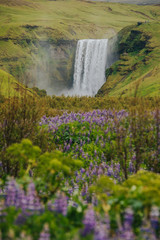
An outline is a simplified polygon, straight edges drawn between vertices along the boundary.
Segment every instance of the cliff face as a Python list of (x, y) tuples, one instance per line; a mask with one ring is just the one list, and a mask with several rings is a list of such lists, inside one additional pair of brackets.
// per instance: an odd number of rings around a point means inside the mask
[(27, 76), (30, 81), (29, 86), (33, 86), (34, 85), (40, 88), (41, 89), (45, 89), (49, 95), (56, 94), (56, 95), (60, 94), (62, 90), (66, 88), (70, 88), (72, 86), (73, 78), (74, 64), (74, 60), (76, 48), (76, 41), (63, 41), (59, 40), (58, 42), (41, 41), (37, 43), (37, 52), (34, 56), (33, 63), (29, 70), (26, 71)]
[(128, 27), (124, 29), (120, 32), (118, 36), (119, 42), (119, 60), (108, 69), (106, 71), (106, 82), (98, 92), (96, 96), (102, 96), (106, 95), (113, 96), (156, 96), (160, 94), (160, 67), (159, 63), (160, 57), (160, 45), (159, 41), (160, 35), (160, 25), (158, 22), (152, 23), (145, 22), (147, 23), (140, 23), (135, 26)]
[(52, 38), (52, 30), (40, 28), (35, 25), (28, 25), (28, 24), (18, 29), (25, 29), (24, 34), (16, 35), (15, 36), (15, 32), (11, 34), (8, 34), (8, 37), (0, 36), (0, 68), (9, 73), (21, 82), (30, 87), (36, 86), (42, 89), (47, 90), (48, 94), (57, 94), (65, 88), (69, 88), (72, 84), (73, 69), (76, 46), (77, 40), (68, 40), (58, 39)]

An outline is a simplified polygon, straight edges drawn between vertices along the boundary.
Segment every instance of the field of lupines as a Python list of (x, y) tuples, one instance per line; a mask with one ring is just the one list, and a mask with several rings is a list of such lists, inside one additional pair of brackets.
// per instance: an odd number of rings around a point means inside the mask
[[(160, 221), (159, 217), (160, 203), (160, 110), (140, 110), (133, 109), (129, 111), (123, 110), (119, 111), (113, 110), (96, 110), (89, 112), (65, 113), (60, 116), (50, 117), (43, 116), (37, 127), (37, 134), (41, 137), (41, 132), (47, 136), (48, 151), (44, 151), (27, 139), (9, 146), (3, 155), (1, 163), (0, 217), (1, 239), (29, 239), (42, 240), (54, 239), (58, 240), (69, 239), (78, 240), (82, 239), (91, 240), (126, 240), (141, 240), (145, 239), (152, 240), (160, 238)], [(54, 151), (49, 151), (53, 145)]]

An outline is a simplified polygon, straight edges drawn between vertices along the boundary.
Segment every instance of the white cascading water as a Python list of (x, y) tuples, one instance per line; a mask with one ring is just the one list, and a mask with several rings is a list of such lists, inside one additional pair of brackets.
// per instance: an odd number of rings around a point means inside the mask
[(65, 89), (58, 95), (75, 96), (94, 96), (106, 81), (105, 73), (106, 69), (110, 67), (117, 59), (118, 61), (118, 56), (116, 47), (117, 37), (115, 36), (114, 38), (107, 40), (109, 39), (91, 39), (79, 40), (77, 44), (77, 45), (74, 68), (73, 85), (71, 89)]
[(110, 65), (108, 60), (107, 62), (108, 43), (108, 39), (103, 39), (97, 40), (91, 39), (88, 39), (84, 40), (79, 40), (77, 44), (76, 56), (75, 60), (74, 71), (74, 78), (72, 91), (72, 95), (87, 96), (94, 96), (100, 88), (105, 82), (106, 80), (105, 75), (105, 71)]

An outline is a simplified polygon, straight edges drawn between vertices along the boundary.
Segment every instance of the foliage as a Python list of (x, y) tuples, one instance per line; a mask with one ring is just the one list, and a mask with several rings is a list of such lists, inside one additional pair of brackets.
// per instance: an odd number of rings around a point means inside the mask
[[(154, 97), (139, 98), (140, 95), (149, 96), (158, 95), (159, 73), (159, 66), (157, 62), (159, 55), (159, 22), (144, 23), (148, 18), (159, 21), (159, 11), (158, 6), (136, 6), (124, 5), (122, 10), (120, 4), (80, 1), (39, 1), (22, 0), (8, 1), (0, 0), (0, 65), (5, 71), (0, 70), (0, 86), (3, 87), (0, 94), (0, 238), (5, 239), (47, 240), (51, 239), (60, 240), (94, 240), (115, 239), (140, 240), (149, 239), (156, 240), (160, 238), (160, 179), (159, 175), (160, 171), (160, 97)], [(48, 67), (53, 63), (45, 60), (44, 56), (52, 55), (49, 46), (54, 49), (62, 50), (69, 59), (67, 68), (71, 68), (72, 62), (70, 49), (63, 50), (63, 44), (75, 45), (75, 41), (69, 41), (72, 39), (104, 36), (104, 28), (108, 35), (138, 21), (144, 21), (141, 25), (128, 27), (122, 30), (121, 54), (120, 59), (113, 67), (106, 71), (107, 78), (107, 89), (110, 95), (116, 95), (120, 97), (66, 97), (46, 96), (45, 91), (36, 88), (32, 90), (17, 82), (13, 76), (28, 84), (40, 69), (48, 74)], [(128, 92), (128, 85), (131, 90), (132, 97), (126, 97)], [(101, 15), (101, 20), (93, 16)], [(106, 84), (100, 91), (106, 90)], [(36, 61), (40, 62), (38, 70)], [(120, 21), (123, 15), (125, 21)], [(44, 54), (45, 49), (50, 50)]]
[(4, 71), (0, 69), (0, 95), (4, 97), (2, 98), (17, 97), (21, 97), (25, 94), (31, 97), (32, 96), (34, 95), (34, 92), (30, 89), (26, 87), (21, 83), (18, 81), (11, 75)]
[[(109, 213), (113, 222), (117, 222), (117, 214), (124, 217), (124, 212), (130, 209), (133, 217), (132, 225), (136, 234), (140, 234), (139, 229), (143, 222), (144, 221), (150, 221), (153, 211), (159, 212), (159, 200), (160, 196), (158, 195), (160, 184), (160, 178), (157, 174), (149, 172), (144, 171), (140, 171), (135, 175), (131, 176), (127, 181), (125, 181), (121, 184), (115, 184), (109, 177), (103, 176), (99, 178), (95, 186), (90, 187), (90, 191), (96, 193), (100, 202), (99, 205), (103, 211)], [(156, 234), (160, 235), (159, 234), (159, 224), (157, 226)], [(156, 219), (157, 223), (158, 221), (157, 217)]]
[(69, 176), (78, 168), (82, 167), (82, 162), (79, 160), (75, 160), (70, 157), (72, 156), (64, 156), (63, 152), (58, 151), (41, 153), (41, 149), (37, 146), (33, 146), (31, 141), (27, 139), (23, 139), (20, 143), (16, 143), (11, 145), (6, 151), (7, 159), (10, 159), (8, 163), (10, 168), (9, 174), (15, 177), (23, 178), (25, 175), (29, 175), (36, 179), (36, 184), (38, 191), (41, 196), (41, 198), (48, 199), (48, 195), (54, 195), (59, 188), (61, 184), (63, 179)]
[(31, 88), (36, 92), (38, 96), (43, 97), (47, 96), (47, 94), (46, 90), (42, 89), (41, 91), (39, 88), (35, 87)]
[[(16, 97), (5, 99), (0, 105), (0, 151), (1, 155), (4, 155), (7, 147), (13, 143), (20, 142), (24, 138), (30, 138), (34, 143), (39, 145), (43, 152), (49, 150), (49, 148), (55, 149), (52, 143), (49, 146), (47, 141), (49, 137), (47, 133), (44, 129), (39, 129), (39, 126), (37, 124), (40, 118), (44, 113), (44, 100), (42, 101), (36, 97), (28, 96), (25, 92), (20, 99)], [(9, 166), (5, 166), (9, 170)], [(3, 160), (4, 156), (1, 156)]]
[(159, 193), (160, 183), (160, 176), (157, 174), (150, 172), (140, 170), (137, 174), (131, 176), (125, 181), (124, 182), (119, 184), (115, 184), (113, 180), (111, 178), (104, 176), (100, 177), (95, 185), (90, 188), (91, 193), (92, 192), (96, 192), (100, 197), (101, 198), (98, 198), (103, 200), (104, 194), (109, 193), (108, 197), (107, 198), (108, 203), (113, 206), (113, 207), (118, 206), (116, 210), (126, 210), (124, 209), (130, 207), (135, 211), (137, 211), (136, 206), (141, 208), (142, 211), (147, 210), (145, 213), (149, 214), (153, 205), (159, 207), (159, 199), (160, 197), (158, 191)]
[(71, 153), (73, 157), (78, 157), (84, 161), (86, 166), (95, 161), (99, 164), (103, 160), (107, 161), (107, 163), (112, 164), (112, 160), (115, 163), (120, 164), (120, 168), (122, 172), (121, 175), (127, 179), (129, 172), (137, 172), (142, 167), (146, 169), (158, 172), (160, 171), (159, 164), (159, 124), (160, 118), (158, 109), (153, 112), (149, 112), (140, 110), (140, 112), (133, 109), (129, 114), (123, 110), (116, 112), (101, 110), (84, 113), (76, 113), (64, 114), (60, 117), (50, 118), (43, 117), (40, 123), (40, 125), (47, 127), (51, 137), (51, 143), (53, 140), (58, 147), (59, 145), (59, 149), (67, 153)]
[(64, 156), (62, 152), (58, 151), (57, 151), (49, 153), (47, 152), (40, 156), (39, 160), (38, 160), (36, 168), (34, 173), (37, 178), (36, 180), (37, 188), (41, 191), (43, 190), (41, 197), (42, 198), (47, 199), (49, 194), (49, 196), (53, 196), (55, 193), (59, 188), (61, 184), (63, 179), (73, 174), (73, 170), (74, 171), (78, 168), (82, 167), (82, 163), (81, 161), (76, 159), (76, 160), (72, 159), (71, 156)]
[(159, 47), (160, 25), (158, 22), (150, 22), (142, 22), (141, 26), (134, 25), (125, 28), (120, 31), (118, 35), (119, 47), (120, 56), (118, 61), (112, 65), (110, 69), (108, 69), (106, 73), (107, 81), (102, 87), (99, 91), (97, 95), (100, 96), (108, 95), (109, 96), (116, 96), (121, 98), (123, 96), (158, 96), (160, 83), (159, 79), (159, 72), (160, 66), (158, 60), (160, 56)]
[[(6, 99), (0, 104), (1, 124), (0, 138), (1, 144), (1, 165), (3, 169), (0, 173), (2, 178), (0, 196), (0, 210), (1, 226), (3, 239), (39, 239), (44, 235), (51, 239), (59, 240), (64, 239), (97, 239), (101, 236), (111, 240), (124, 239), (129, 235), (131, 239), (145, 239), (145, 235), (151, 239), (158, 239), (159, 235), (159, 183), (159, 175), (149, 172), (140, 172), (131, 176), (141, 169), (149, 170), (159, 174), (160, 170), (159, 161), (159, 98), (124, 98), (118, 99), (114, 98), (68, 97), (60, 97), (30, 98), (25, 97), (20, 99), (14, 98)], [(8, 175), (13, 175), (18, 178), (8, 178)], [(83, 110), (90, 110), (90, 112), (83, 112)]]
[[(39, 123), (39, 127), (35, 124), (37, 135), (35, 139), (40, 147), (42, 144), (42, 151), (27, 139), (9, 146), (4, 152), (2, 163), (4, 173), (6, 173), (6, 159), (10, 169), (9, 173), (19, 178), (3, 178), (2, 187), (0, 194), (2, 211), (0, 216), (3, 220), (1, 226), (3, 238), (16, 238), (23, 239), (29, 237), (36, 240), (45, 235), (49, 239), (53, 238), (58, 240), (65, 239), (98, 239), (101, 235), (111, 240), (118, 239), (127, 239), (128, 234), (133, 239), (145, 239), (145, 235), (151, 239), (159, 239), (159, 183), (159, 174), (139, 170), (143, 168), (159, 173), (159, 110), (155, 108), (152, 101), (151, 111), (147, 108), (131, 107), (129, 111), (94, 110), (90, 112), (64, 113), (60, 116), (50, 117), (43, 116)], [(143, 100), (149, 108), (147, 100)], [(62, 103), (66, 98), (61, 97)], [(45, 151), (46, 148), (51, 152)], [(47, 136), (46, 141), (43, 139)]]
[[(106, 96), (102, 97), (89, 97), (85, 96), (81, 97), (77, 97), (77, 96), (73, 97), (67, 96), (69, 97), (61, 96), (62, 97), (55, 96), (49, 97), (51, 96), (47, 96), (47, 98), (42, 100), (45, 101), (46, 105), (46, 110), (45, 115), (49, 117), (62, 114), (67, 111), (68, 113), (73, 112), (85, 112), (97, 109), (118, 110), (124, 109), (130, 111), (134, 108), (135, 110), (139, 109), (150, 110), (154, 110), (157, 106), (157, 109), (160, 105), (160, 99), (157, 95), (157, 97), (119, 97), (121, 98), (114, 97), (110, 97)], [(53, 115), (52, 111), (54, 110), (54, 115)]]
[(20, 144), (16, 143), (10, 146), (7, 150), (7, 155), (8, 153), (10, 160), (11, 158), (11, 171), (12, 175), (18, 177), (16, 176), (21, 177), (26, 173), (26, 174), (30, 172), (28, 171), (36, 164), (36, 160), (39, 156), (41, 152), (40, 148), (32, 145), (31, 141), (24, 139)]

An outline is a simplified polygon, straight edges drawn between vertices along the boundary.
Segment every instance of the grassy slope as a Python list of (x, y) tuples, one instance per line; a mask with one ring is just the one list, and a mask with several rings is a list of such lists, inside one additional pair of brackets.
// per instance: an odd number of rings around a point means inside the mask
[(38, 42), (43, 41), (57, 42), (63, 40), (67, 40), (89, 38), (106, 38), (110, 37), (123, 28), (139, 21), (144, 21), (148, 19), (151, 21), (158, 20), (159, 7), (155, 6), (147, 6), (125, 5), (117, 3), (107, 3), (72, 0), (61, 0), (55, 1), (37, 0), (33, 1), (29, 0), (0, 0), (0, 68), (11, 74), (18, 79), (22, 79), (27, 68), (30, 69), (30, 67), (34, 62), (38, 53)]
[(21, 84), (11, 75), (2, 70), (0, 70), (0, 95), (2, 95), (7, 97), (11, 96), (9, 97), (17, 96), (17, 97), (21, 96), (25, 94), (32, 96), (35, 94), (31, 89), (25, 87)]
[[(50, 37), (55, 38), (71, 39), (92, 38), (102, 38), (113, 34), (126, 26), (134, 23), (138, 21), (143, 21), (146, 19), (155, 19), (155, 13), (159, 14), (156, 6), (141, 6), (125, 5), (110, 3), (76, 1), (70, 0), (49, 1), (39, 0), (33, 2), (28, 0), (22, 2), (22, 6), (20, 5), (20, 1), (14, 0), (14, 5), (12, 6), (5, 5), (1, 3), (7, 1), (0, 0), (0, 10), (1, 15), (0, 28), (1, 29), (0, 34), (1, 37), (12, 37), (21, 38), (29, 35), (29, 34), (24, 27), (26, 24), (39, 26), (46, 29), (44, 33), (41, 28), (34, 32), (40, 37), (46, 37), (46, 33), (50, 33)], [(17, 3), (17, 6), (13, 6)]]
[(91, 0), (93, 1), (97, 1), (112, 2), (116, 2), (123, 3), (127, 4), (125, 3), (134, 4), (144, 5), (148, 4), (152, 5), (153, 4), (160, 4), (160, 1), (158, 0)]
[[(160, 22), (151, 23), (143, 24), (140, 26), (133, 27), (125, 32), (123, 33), (126, 37), (130, 32), (132, 30), (140, 31), (142, 33), (141, 38), (142, 42), (146, 35), (150, 37), (147, 41), (146, 46), (142, 50), (128, 53), (122, 53), (120, 56), (120, 60), (111, 67), (111, 73), (108, 77), (106, 82), (99, 91), (98, 95), (104, 95), (106, 94), (110, 96), (152, 96), (156, 96), (160, 95), (160, 41), (159, 43), (160, 35)], [(122, 42), (127, 40), (122, 37)]]
[[(107, 3), (101, 3), (78, 1), (67, 0), (63, 1), (50, 1), (38, 0), (34, 2), (27, 0), (25, 5), (22, 0), (22, 6), (18, 2), (17, 6), (9, 6), (1, 3), (1, 2), (8, 2), (3, 0), (0, 0), (0, 7), (1, 18), (0, 25), (1, 29), (0, 34), (1, 37), (16, 37), (22, 38), (22, 36), (27, 36), (28, 32), (22, 27), (27, 24), (34, 25), (45, 28), (50, 28), (51, 37), (56, 38), (74, 39), (89, 38), (95, 37), (98, 38), (106, 37), (107, 34), (113, 35), (114, 31), (118, 31), (124, 27), (133, 23), (150, 18), (150, 19), (154, 19), (153, 13), (156, 12), (158, 13), (158, 9), (154, 6), (146, 6), (144, 7), (140, 6), (126, 5)], [(41, 29), (35, 33), (40, 33), (41, 37), (46, 37), (45, 33), (48, 29), (44, 32), (43, 36)], [(14, 0), (14, 5), (16, 5), (16, 0)]]
[[(77, 1), (68, 0), (62, 1), (47, 1), (41, 0), (34, 1), (34, 5), (30, 0), (25, 1), (29, 3), (29, 7), (25, 5), (19, 6), (7, 6), (3, 4), (4, 0), (0, 0), (0, 55), (4, 57), (7, 56), (14, 57), (16, 52), (20, 58), (24, 53), (24, 49), (20, 46), (14, 44), (14, 40), (35, 39), (49, 39), (47, 38), (56, 39), (72, 39), (95, 38), (105, 38), (113, 35), (121, 29), (138, 21), (144, 21), (147, 19), (155, 19), (155, 13), (159, 14), (157, 7), (151, 6), (141, 7), (143, 6), (124, 5), (108, 3), (100, 3)], [(11, 40), (6, 47), (3, 41), (9, 38)], [(33, 27), (31, 28), (27, 28), (27, 24)], [(14, 0), (14, 4), (16, 5), (17, 0)]]

